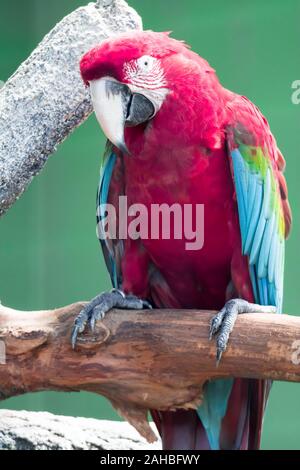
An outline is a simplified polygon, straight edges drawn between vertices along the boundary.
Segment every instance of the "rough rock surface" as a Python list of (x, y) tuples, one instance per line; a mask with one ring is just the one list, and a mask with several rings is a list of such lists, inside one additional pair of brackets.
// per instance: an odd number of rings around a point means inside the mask
[(55, 415), (45, 412), (32, 412), (22, 411), (0, 410), (0, 450), (137, 450), (160, 449), (161, 445), (160, 440), (151, 445), (145, 441), (132, 426), (124, 422), (109, 421), (86, 418), (79, 418), (60, 416)]
[(88, 91), (83, 85), (79, 72), (79, 60), (85, 52), (111, 35), (128, 30), (142, 28), (142, 22), (137, 13), (123, 0), (98, 0), (76, 10), (67, 16), (50, 31), (29, 57), (0, 89), (0, 215), (4, 213), (22, 193), (36, 174), (40, 171), (49, 156), (71, 131), (84, 121), (92, 111), (92, 107)]

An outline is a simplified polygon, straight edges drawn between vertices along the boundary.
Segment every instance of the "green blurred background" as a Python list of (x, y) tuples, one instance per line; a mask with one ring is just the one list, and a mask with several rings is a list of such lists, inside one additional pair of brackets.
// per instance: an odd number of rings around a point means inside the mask
[[(296, 314), (299, 310), (298, 292), (300, 272), (299, 267), (299, 222), (297, 217), (300, 205), (298, 173), (300, 169), (300, 107), (291, 103), (291, 83), (300, 77), (299, 30), (300, 0), (255, 0), (244, 2), (237, 0), (128, 0), (143, 18), (145, 28), (156, 30), (172, 30), (174, 37), (185, 40), (214, 66), (223, 84), (234, 91), (246, 95), (258, 105), (267, 117), (281, 149), (287, 160), (287, 177), (294, 216), (293, 231), (287, 245), (284, 312)], [(3, 304), (24, 310), (50, 308), (89, 298), (110, 286), (95, 234), (95, 192), (98, 181), (99, 161), (104, 145), (104, 138), (93, 116), (62, 145), (24, 195), (0, 221), (0, 274), (1, 284), (0, 297)], [(84, 0), (0, 0), (0, 80), (5, 81), (51, 28), (65, 15), (84, 4)], [(274, 383), (265, 420), (263, 449), (300, 449), (300, 411), (299, 384)], [(45, 410), (55, 413), (109, 419), (119, 419), (107, 401), (93, 394), (51, 393), (30, 394), (1, 402), (0, 408)]]

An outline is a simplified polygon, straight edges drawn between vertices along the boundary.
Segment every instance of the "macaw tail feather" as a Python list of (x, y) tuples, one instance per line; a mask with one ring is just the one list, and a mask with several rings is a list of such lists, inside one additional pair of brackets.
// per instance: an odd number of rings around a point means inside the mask
[(213, 443), (208, 424), (202, 422), (196, 410), (156, 411), (151, 412), (153, 418), (161, 437), (164, 450), (207, 450), (211, 449), (238, 450), (243, 450), (258, 449), (260, 445), (261, 433), (264, 412), (267, 398), (270, 388), (270, 381), (242, 379), (235, 379), (232, 388), (228, 402), (226, 414), (222, 420), (219, 435), (219, 440), (218, 447)]

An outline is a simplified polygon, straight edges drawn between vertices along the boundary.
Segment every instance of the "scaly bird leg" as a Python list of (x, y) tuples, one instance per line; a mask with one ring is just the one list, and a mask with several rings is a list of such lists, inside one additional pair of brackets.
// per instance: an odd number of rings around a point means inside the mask
[(223, 353), (227, 347), (230, 334), (232, 331), (238, 315), (246, 313), (276, 313), (276, 306), (266, 306), (250, 303), (242, 299), (232, 299), (227, 301), (225, 305), (212, 319), (210, 325), (210, 336), (209, 334), (210, 341), (216, 334), (216, 342), (217, 350), (216, 357), (218, 366)]
[(107, 312), (113, 308), (136, 309), (152, 308), (149, 302), (140, 299), (133, 295), (127, 295), (119, 289), (114, 289), (110, 292), (104, 292), (95, 297), (87, 306), (83, 308), (75, 320), (71, 338), (71, 343), (74, 350), (78, 334), (84, 331), (87, 322), (93, 332), (97, 320), (102, 320)]

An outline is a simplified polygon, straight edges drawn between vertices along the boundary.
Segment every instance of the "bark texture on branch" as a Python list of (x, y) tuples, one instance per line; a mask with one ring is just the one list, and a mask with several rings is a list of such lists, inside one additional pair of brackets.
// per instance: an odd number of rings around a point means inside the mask
[(133, 427), (124, 422), (91, 419), (89, 418), (77, 418), (66, 416), (59, 416), (44, 412), (32, 412), (22, 411), (0, 410), (0, 450), (148, 450), (161, 449), (161, 442), (158, 440), (152, 444), (147, 443), (136, 431)]
[(0, 365), (0, 396), (4, 398), (31, 391), (46, 390), (84, 390), (99, 393), (108, 398), (119, 412), (124, 417), (148, 440), (155, 438), (147, 423), (147, 409), (158, 409), (195, 408), (200, 403), (203, 385), (209, 379), (228, 377), (268, 378), (277, 380), (300, 381), (300, 369), (297, 350), (300, 333), (300, 318), (286, 315), (266, 314), (246, 314), (238, 317), (228, 348), (223, 357), (220, 365), (216, 367), (214, 342), (208, 340), (209, 323), (212, 312), (192, 310), (162, 310), (142, 311), (116, 310), (109, 313), (102, 322), (98, 323), (94, 334), (87, 332), (79, 337), (76, 351), (71, 350), (70, 335), (75, 315), (79, 313), (84, 303), (79, 303), (51, 311), (21, 312), (0, 306), (0, 338), (6, 346), (6, 364)]
[(58, 23), (0, 90), (0, 217), (23, 192), (37, 173), (42, 169), (48, 157), (69, 134), (91, 114), (92, 107), (88, 91), (83, 85), (79, 72), (79, 60), (85, 52), (111, 35), (128, 30), (142, 28), (142, 22), (137, 13), (123, 0), (100, 0), (96, 3), (91, 3), (76, 10)]

